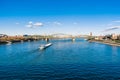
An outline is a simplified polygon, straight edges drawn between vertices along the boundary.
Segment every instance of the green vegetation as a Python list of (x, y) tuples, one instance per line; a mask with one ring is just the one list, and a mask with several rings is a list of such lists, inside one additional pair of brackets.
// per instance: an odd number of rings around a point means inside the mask
[(116, 43), (120, 43), (120, 40), (115, 40)]
[(93, 40), (95, 40), (95, 37), (93, 36), (88, 36), (87, 39), (88, 41)]

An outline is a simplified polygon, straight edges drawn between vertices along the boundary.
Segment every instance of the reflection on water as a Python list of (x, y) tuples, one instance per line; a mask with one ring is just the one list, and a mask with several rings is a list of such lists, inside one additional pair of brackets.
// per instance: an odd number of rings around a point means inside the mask
[(38, 47), (41, 45), (47, 43), (44, 41), (36, 41), (30, 42), (16, 43), (9, 45), (0, 45), (0, 78), (3, 79), (39, 79), (44, 80), (49, 79), (47, 80), (66, 79), (71, 79), (75, 80), (86, 79), (92, 80), (91, 79), (97, 80), (95, 79), (107, 79), (105, 80), (115, 79), (113, 80), (119, 79), (120, 71), (120, 47), (111, 46), (103, 44), (97, 43), (90, 43), (83, 39), (77, 39), (73, 42), (69, 39), (66, 39), (62, 40), (50, 40), (51, 44), (52, 42), (54, 44), (48, 48), (44, 50), (40, 50)]
[(117, 51), (118, 47), (114, 46), (112, 46), (113, 55), (117, 56)]

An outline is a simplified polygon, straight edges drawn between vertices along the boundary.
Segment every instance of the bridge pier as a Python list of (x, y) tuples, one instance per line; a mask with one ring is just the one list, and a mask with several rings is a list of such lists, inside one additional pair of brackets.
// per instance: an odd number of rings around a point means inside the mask
[(72, 38), (72, 42), (75, 42), (75, 38)]
[(45, 38), (45, 41), (48, 42), (49, 42), (49, 38)]

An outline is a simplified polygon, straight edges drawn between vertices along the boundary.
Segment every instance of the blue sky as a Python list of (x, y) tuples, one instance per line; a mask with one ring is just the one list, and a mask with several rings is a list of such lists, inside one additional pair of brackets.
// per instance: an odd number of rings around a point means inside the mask
[(111, 33), (115, 33), (120, 34), (120, 10), (120, 4), (119, 6), (120, 1), (118, 0), (74, 0), (0, 0), (0, 33), (2, 33), (10, 35), (16, 35), (21, 34), (19, 35), (26, 34), (51, 34), (58, 33), (75, 34), (73, 35), (82, 34), (89, 34), (89, 32), (93, 32), (93, 34), (97, 35), (101, 35)]

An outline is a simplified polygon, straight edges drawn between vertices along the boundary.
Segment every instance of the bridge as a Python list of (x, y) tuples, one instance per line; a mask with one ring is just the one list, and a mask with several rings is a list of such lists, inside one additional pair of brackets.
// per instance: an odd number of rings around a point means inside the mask
[(50, 36), (57, 38), (69, 38), (74, 37), (72, 35), (60, 33), (56, 33), (58, 34), (53, 34)]

